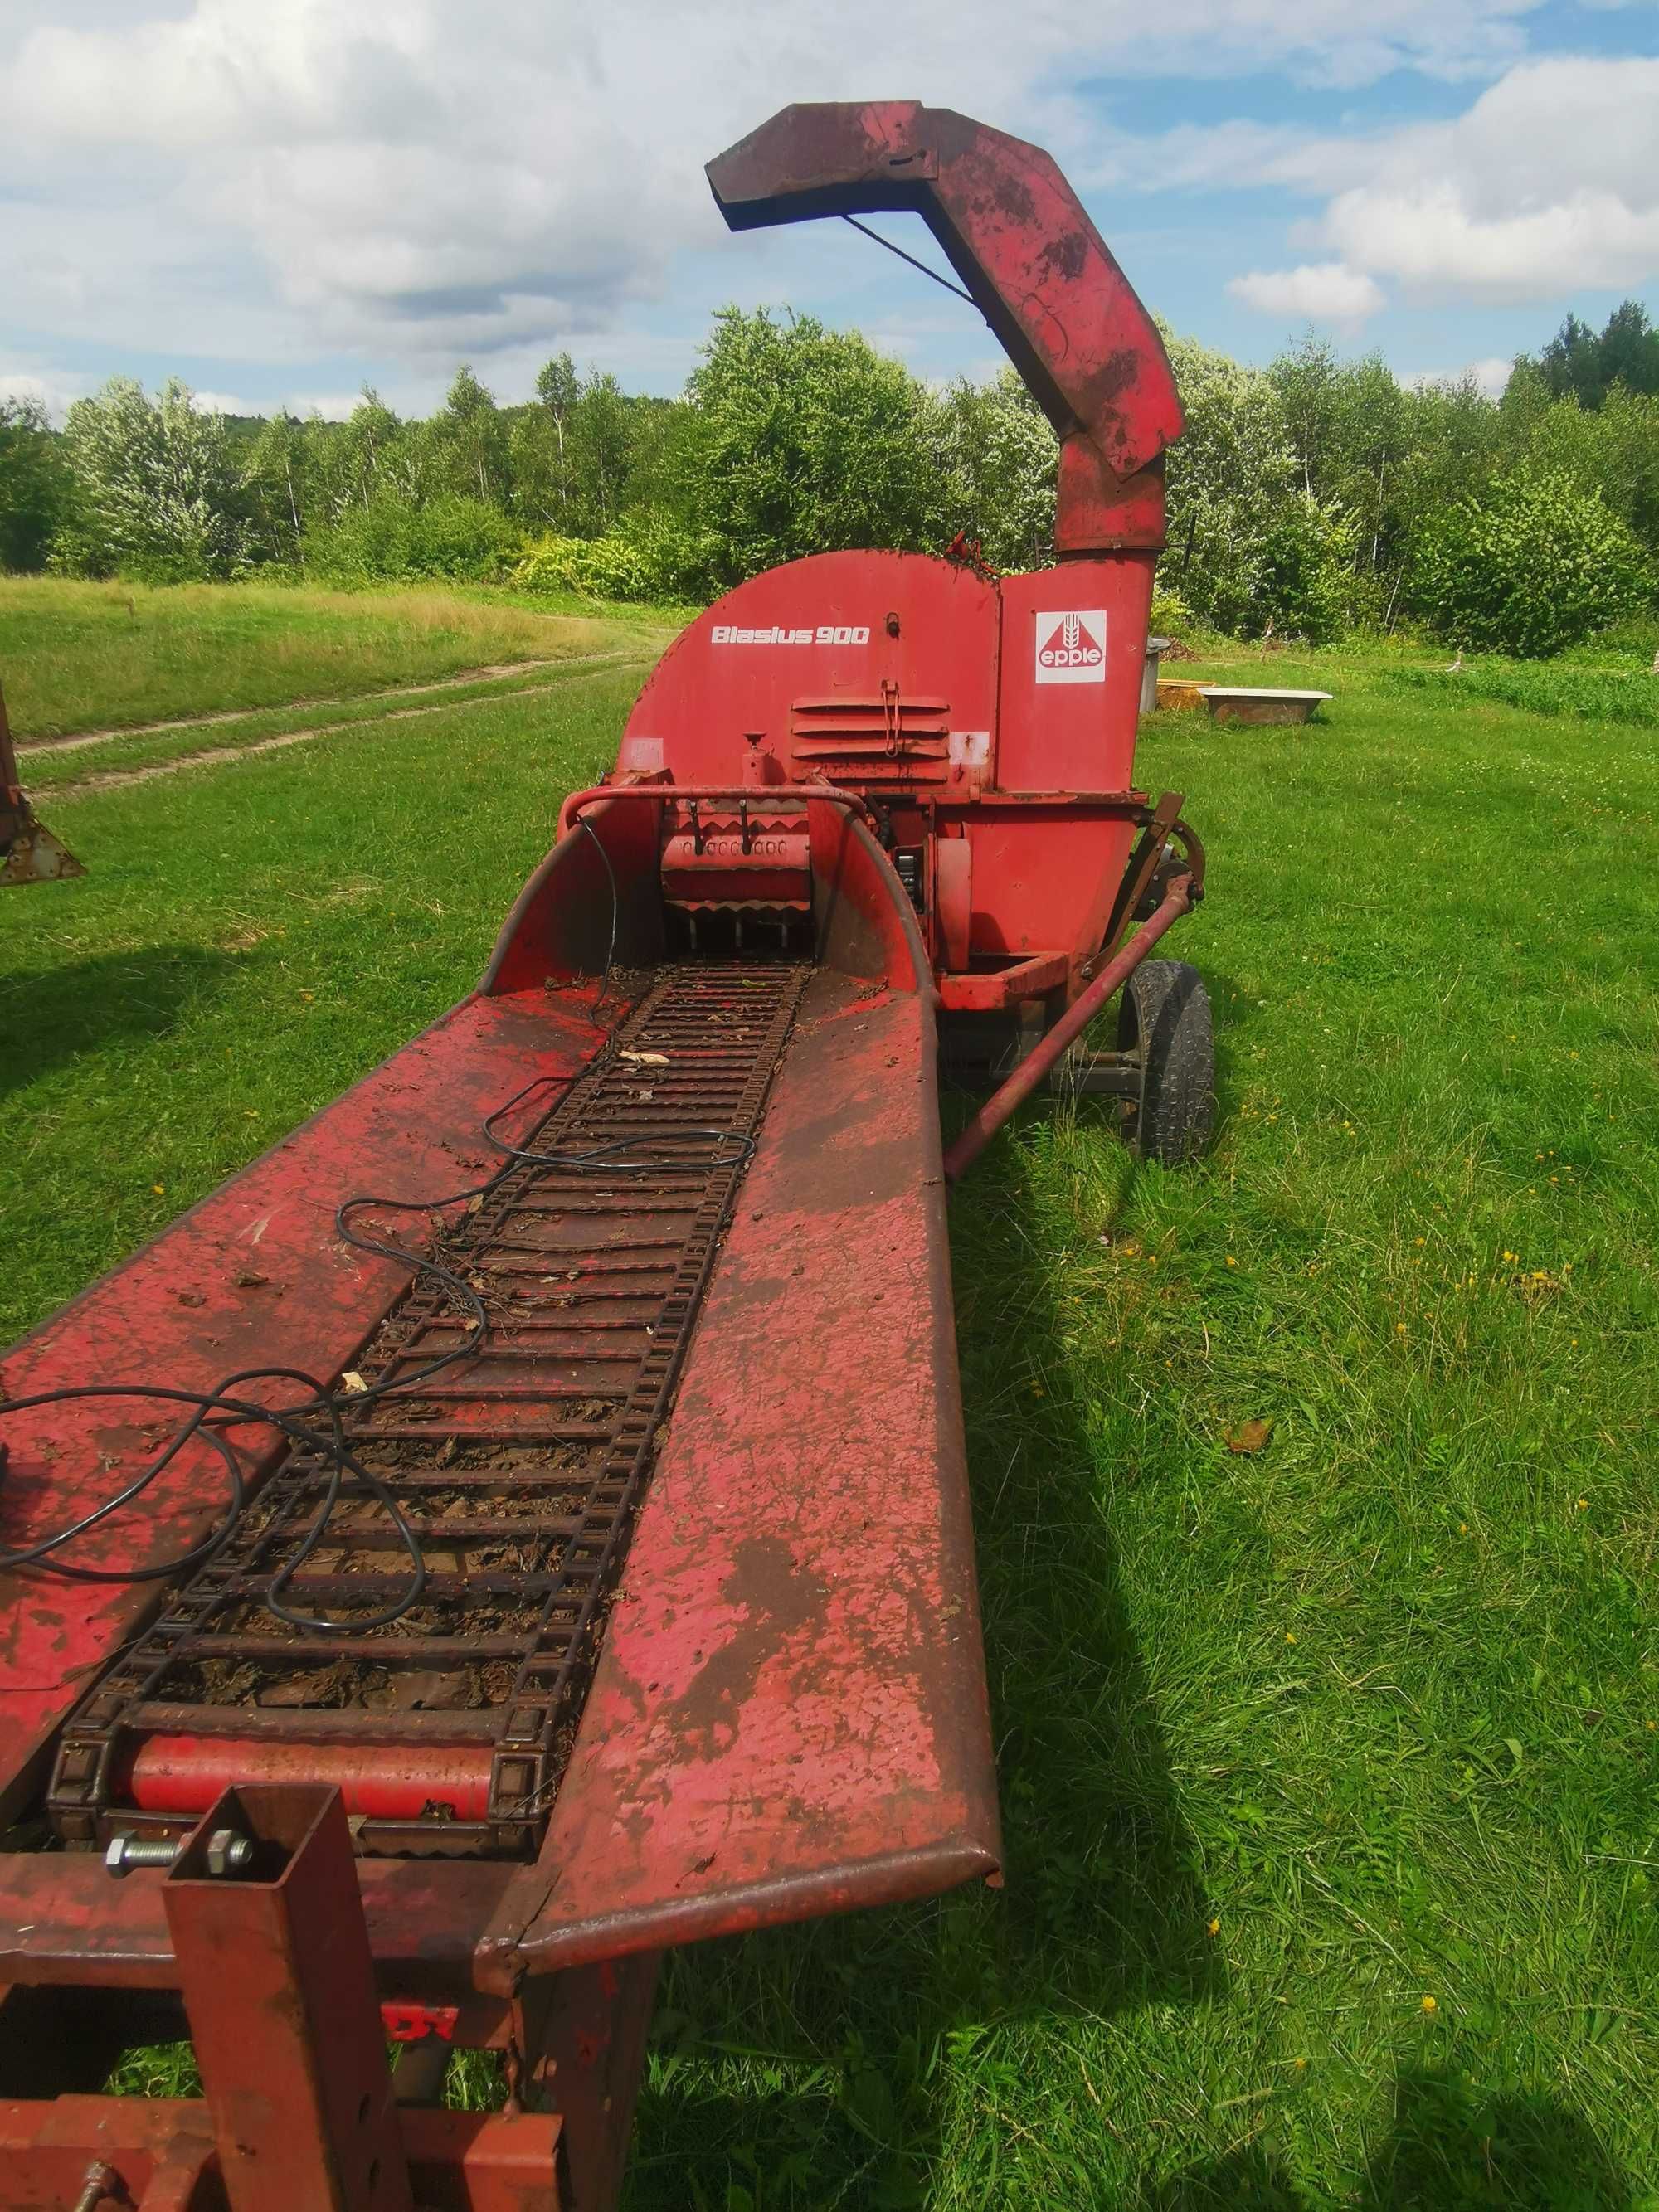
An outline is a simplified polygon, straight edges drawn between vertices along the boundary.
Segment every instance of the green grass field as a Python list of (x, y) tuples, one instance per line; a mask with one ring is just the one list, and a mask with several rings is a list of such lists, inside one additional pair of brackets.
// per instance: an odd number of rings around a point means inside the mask
[[(1216, 997), (1223, 1118), (1212, 1156), (1193, 1170), (1136, 1168), (1093, 1106), (1038, 1101), (998, 1143), (952, 1202), (960, 1333), (1008, 1863), (1004, 1891), (684, 1952), (665, 1975), (628, 2201), (634, 2212), (827, 2212), (830, 2207), (1253, 2208), (1659, 2208), (1659, 1655), (1654, 1642), (1659, 1210), (1659, 735), (1614, 686), (1601, 718), (1584, 708), (1586, 672), (1525, 672), (1526, 708), (1491, 682), (1407, 682), (1391, 655), (1230, 665), (1234, 681), (1322, 683), (1339, 696), (1310, 728), (1248, 730), (1170, 714), (1146, 730), (1141, 781), (1182, 788), (1211, 852), (1210, 898), (1177, 939)], [(640, 672), (611, 665), (404, 722), (361, 720), (301, 748), (52, 801), (48, 814), (90, 872), (0, 903), (0, 1085), (9, 1104), (0, 1336), (29, 1324), (346, 1084), (469, 987), (518, 884), (550, 841), (561, 793), (607, 760)], [(118, 721), (121, 701), (46, 691), (37, 714)], [(1265, 1449), (1228, 1450), (1245, 1420), (1273, 1424)]]
[(663, 627), (640, 610), (582, 610), (574, 600), (546, 608), (499, 595), (434, 591), (355, 593), (254, 584), (156, 588), (118, 583), (76, 583), (41, 577), (0, 576), (0, 676), (14, 732), (21, 743), (84, 731), (330, 700), (430, 682), (483, 667), (604, 651)]

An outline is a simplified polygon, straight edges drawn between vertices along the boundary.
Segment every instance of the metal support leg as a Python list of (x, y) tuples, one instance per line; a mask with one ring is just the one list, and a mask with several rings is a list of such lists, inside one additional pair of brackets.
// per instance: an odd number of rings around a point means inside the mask
[[(166, 1915), (232, 2212), (413, 2212), (410, 2173), (394, 2106), (349, 1831), (339, 1792), (317, 1784), (249, 1784), (227, 1790), (192, 1832), (164, 1884)], [(210, 1872), (210, 1841), (227, 1828), (254, 1845), (246, 1869)]]
[[(661, 1954), (648, 1953), (565, 1970), (545, 1984), (545, 2011), (534, 2033), (526, 2100), (558, 2113), (573, 2212), (611, 2212), (621, 2192)], [(527, 1990), (538, 2001), (544, 1991), (532, 1982)]]

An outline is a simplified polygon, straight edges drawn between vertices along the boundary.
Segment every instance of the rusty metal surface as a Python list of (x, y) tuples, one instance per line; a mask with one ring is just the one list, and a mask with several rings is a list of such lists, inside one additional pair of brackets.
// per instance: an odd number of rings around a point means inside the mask
[[(115, 2179), (100, 2203), (105, 2212), (228, 2212), (209, 2110), (204, 2100), (76, 2095), (33, 2100), (0, 2100), (0, 2212), (66, 2212), (80, 2200), (91, 2167), (101, 2163)], [(557, 2115), (488, 2113), (416, 2108), (399, 2113), (399, 2124), (415, 2193), (422, 2212), (562, 2212), (556, 2159), (562, 2125)]]
[[(165, 1990), (177, 1987), (178, 1978), (162, 1904), (161, 1873), (138, 1872), (119, 1883), (111, 1881), (97, 1853), (0, 1851), (0, 1984), (84, 1983), (116, 1988)], [(392, 1997), (419, 1990), (453, 1996), (470, 1991), (473, 1949), (500, 1910), (514, 1870), (507, 1863), (410, 1859), (360, 1860), (358, 1878), (382, 1996)]]
[(635, 2109), (642, 2077), (659, 1964), (658, 1954), (646, 1954), (571, 1970), (541, 1985), (548, 1993), (532, 2034), (534, 2054), (526, 2053), (526, 2095), (552, 2100), (560, 2117), (563, 2156), (574, 2212), (611, 2212), (620, 2195)]
[(1158, 909), (1071, 1005), (1040, 1042), (969, 1120), (944, 1156), (946, 1179), (954, 1182), (974, 1163), (996, 1130), (1047, 1076), (1057, 1061), (1176, 921), (1188, 910), (1192, 878), (1183, 873), (1170, 884)]
[[(380, 1498), (316, 1449), (292, 1450), (227, 1545), (169, 1598), (159, 1620), (91, 1689), (65, 1728), (47, 1803), (59, 1833), (79, 1841), (192, 1817), (229, 1781), (309, 1776), (348, 1784), (359, 1848), (528, 1853), (540, 1836), (603, 1631), (605, 1607), (726, 1211), (737, 1189), (805, 980), (804, 970), (775, 965), (664, 969), (594, 1065), (515, 1140), (532, 1150), (446, 1236), (443, 1261), (483, 1297), (489, 1324), (472, 1334), (444, 1288), (422, 1279), (400, 1300), (353, 1370), (373, 1396), (343, 1421), (354, 1462), (384, 1486)], [(410, 1570), (384, 1499), (405, 1514), (425, 1565), (421, 1601), (377, 1626), (410, 1587)], [(299, 1634), (274, 1607), (279, 1579), (284, 1604), (330, 1620), (327, 1631)]]
[(1152, 811), (1128, 862), (1102, 939), (1102, 951), (1109, 955), (1128, 920), (1136, 915), (1181, 815), (1184, 793), (1164, 792)]
[[(586, 1013), (592, 990), (554, 1000), (542, 992), (466, 1001), (13, 1348), (0, 1361), (0, 1382), (9, 1399), (88, 1382), (152, 1381), (203, 1389), (232, 1370), (276, 1365), (331, 1375), (349, 1365), (408, 1279), (404, 1268), (342, 1246), (333, 1220), (340, 1198), (356, 1188), (413, 1197), (448, 1191), (487, 1174), (498, 1160), (477, 1133), (481, 1119), (533, 1075), (563, 1076), (581, 1067), (602, 1041)], [(0, 1812), (37, 1787), (39, 1753), (94, 1674), (155, 1605), (158, 1592), (143, 1585), (77, 1588), (17, 1572), (0, 1574), (0, 1656), (9, 1692), (0, 1703)], [(94, 1401), (0, 1415), (9, 1465), (0, 1505), (0, 1542), (17, 1547), (100, 1503), (154, 1455), (154, 1406)], [(216, 1455), (179, 1461), (149, 1490), (137, 1511), (103, 1524), (76, 1549), (77, 1565), (123, 1567), (173, 1556), (203, 1537), (223, 1504), (223, 1472)]]
[(226, 2200), (218, 2170), (216, 2149), (204, 2106), (198, 2100), (122, 2098), (76, 2094), (46, 2100), (0, 2101), (0, 2212), (66, 2212), (82, 2200), (89, 2168), (102, 2164), (116, 2179), (100, 2195), (107, 2208), (132, 2208), (132, 2212), (225, 2212)]
[[(226, 1791), (210, 1808), (162, 1884), (164, 1902), (184, 1999), (232, 2212), (413, 2212), (415, 2202), (392, 2087), (347, 1817), (337, 1791), (316, 1784), (255, 1784)], [(215, 1875), (210, 1869), (210, 1836), (227, 1828), (252, 1844), (253, 1864), (247, 1873)]]
[(84, 875), (85, 868), (39, 820), (21, 787), (16, 757), (3, 699), (0, 692), (0, 888)]
[(967, 1494), (939, 1151), (933, 1017), (927, 997), (818, 975), (811, 988), (685, 1373), (562, 1796), (538, 1864), (520, 1876), (479, 1960), (485, 1983), (608, 1954), (934, 1891), (996, 1871), (1000, 1845)]

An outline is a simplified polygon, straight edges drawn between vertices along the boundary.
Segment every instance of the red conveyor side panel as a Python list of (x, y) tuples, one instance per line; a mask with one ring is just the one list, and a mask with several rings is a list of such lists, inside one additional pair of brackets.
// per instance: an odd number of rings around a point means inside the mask
[(938, 1891), (997, 1869), (1000, 1848), (969, 1510), (939, 1156), (932, 1003), (821, 974), (811, 987), (778, 1079), (763, 1134), (708, 1294), (543, 1855), (517, 1881), (479, 1963), (486, 1984), (593, 1958)]

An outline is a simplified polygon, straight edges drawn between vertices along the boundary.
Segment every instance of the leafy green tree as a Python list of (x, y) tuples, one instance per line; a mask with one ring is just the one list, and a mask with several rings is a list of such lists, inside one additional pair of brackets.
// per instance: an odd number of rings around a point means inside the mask
[(254, 547), (260, 558), (303, 566), (305, 531), (313, 509), (315, 439), (307, 436), (306, 425), (283, 410), (265, 421), (243, 453), (240, 478), (250, 499)]
[(366, 385), (357, 405), (344, 424), (331, 424), (314, 418), (307, 427), (313, 497), (307, 516), (307, 527), (328, 527), (337, 523), (352, 507), (364, 507), (382, 498), (416, 505), (426, 490), (422, 459), (416, 440), (373, 387)]
[(529, 526), (576, 537), (601, 536), (635, 501), (635, 480), (642, 439), (661, 403), (629, 397), (608, 372), (579, 376), (568, 352), (552, 358), (538, 374), (536, 402), (514, 410), (509, 435), (513, 511)]
[(1642, 302), (1628, 299), (1613, 310), (1600, 334), (1570, 312), (1555, 337), (1542, 349), (1534, 365), (1553, 398), (1571, 398), (1589, 411), (1598, 410), (1616, 384), (1638, 395), (1659, 395), (1659, 337)]
[(949, 390), (939, 410), (939, 446), (949, 501), (965, 535), (979, 540), (991, 565), (1006, 572), (1026, 572), (1052, 563), (1059, 447), (1054, 431), (1015, 372), (1008, 368), (986, 385), (960, 378)]
[(60, 563), (163, 581), (228, 576), (246, 563), (249, 536), (239, 483), (220, 417), (198, 412), (188, 387), (177, 379), (168, 380), (153, 401), (134, 379), (115, 378), (94, 398), (76, 402), (65, 418), (65, 451), (74, 482), (74, 524), (60, 538), (56, 555)]
[(1270, 379), (1189, 339), (1164, 332), (1187, 419), (1186, 431), (1168, 453), (1168, 549), (1159, 566), (1159, 584), (1180, 595), (1200, 619), (1228, 632), (1260, 627), (1270, 520), (1297, 489), (1296, 464), (1279, 395)]
[(496, 506), (475, 499), (447, 495), (418, 505), (388, 493), (349, 507), (331, 527), (313, 532), (307, 542), (307, 562), (313, 573), (345, 586), (436, 579), (485, 582), (499, 580), (518, 556), (523, 544), (519, 529)]
[[(1409, 398), (1379, 355), (1342, 363), (1328, 342), (1310, 336), (1272, 363), (1268, 374), (1278, 393), (1304, 497), (1327, 514), (1347, 518), (1346, 611), (1350, 617), (1383, 621), (1407, 550), (1401, 473), (1409, 448)], [(1333, 550), (1328, 530), (1315, 533)]]
[(442, 409), (425, 427), (430, 453), (426, 480), (434, 492), (505, 507), (507, 501), (508, 435), (495, 399), (467, 364), (463, 364), (453, 380)]
[(537, 374), (535, 403), (514, 410), (509, 441), (514, 511), (526, 523), (556, 532), (568, 529), (571, 516), (574, 485), (568, 450), (568, 424), (580, 394), (580, 379), (567, 350), (549, 360)]
[(1442, 636), (1461, 647), (1534, 658), (1559, 652), (1630, 615), (1652, 596), (1653, 580), (1634, 536), (1595, 491), (1587, 491), (1568, 477), (1519, 467), (1497, 479), (1486, 493), (1464, 496), (1425, 532), (1413, 569), (1412, 592), (1417, 610)]
[(722, 311), (687, 389), (697, 421), (687, 458), (690, 496), (716, 546), (712, 581), (721, 586), (809, 552), (854, 547), (936, 548), (946, 539), (949, 502), (937, 459), (936, 402), (903, 366), (877, 355), (860, 335), (831, 332), (812, 317), (774, 318), (732, 307)]
[(52, 431), (43, 410), (33, 401), (0, 399), (0, 570), (32, 571), (44, 568), (55, 531), (65, 517), (70, 487), (58, 439)]
[(574, 519), (588, 535), (607, 531), (620, 514), (625, 501), (632, 445), (632, 406), (613, 374), (592, 371), (581, 383), (568, 418)]

